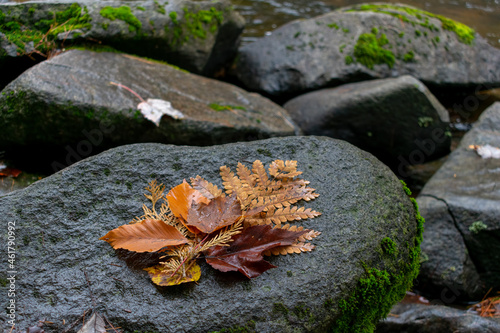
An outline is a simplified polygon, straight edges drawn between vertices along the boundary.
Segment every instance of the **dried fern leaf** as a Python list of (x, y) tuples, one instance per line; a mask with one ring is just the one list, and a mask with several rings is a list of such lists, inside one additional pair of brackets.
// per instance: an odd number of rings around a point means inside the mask
[(165, 187), (162, 183), (158, 184), (156, 180), (152, 180), (145, 189), (147, 191), (151, 193), (149, 195), (144, 193), (144, 196), (152, 202), (153, 206), (157, 203), (156, 202), (162, 198), (164, 193)]
[(269, 186), (271, 182), (264, 167), (264, 166), (260, 160), (256, 160), (255, 162), (254, 160), (252, 171), (254, 175), (256, 180), (256, 184), (260, 191), (261, 190), (265, 190)]
[(281, 160), (275, 160), (270, 164), (269, 171), (270, 175), (277, 179), (292, 178), (302, 174), (302, 172), (297, 170), (297, 161), (292, 161), (288, 160), (285, 162)]
[(283, 222), (306, 219), (309, 218), (313, 218), (317, 216), (322, 215), (320, 213), (312, 210), (311, 208), (305, 209), (305, 207), (290, 206), (278, 209), (277, 210), (271, 209), (267, 212), (266, 218), (278, 225), (279, 225)]
[(267, 256), (274, 255), (285, 255), (294, 253), (309, 252), (311, 251), (316, 247), (310, 243), (297, 242), (293, 244), (288, 246), (277, 247), (263, 252), (263, 255)]
[(243, 209), (245, 207), (251, 202), (249, 199), (248, 187), (246, 190), (243, 186), (239, 178), (226, 166), (222, 166), (220, 169), (220, 174), (223, 181), (223, 185), (225, 189), (227, 195), (231, 195), (234, 191), (240, 201)]
[(248, 168), (244, 165), (240, 163), (238, 163), (237, 168), (237, 175), (238, 175), (242, 185), (245, 186), (249, 186), (247, 187), (252, 188), (255, 186), (256, 182), (256, 178)]
[(215, 185), (209, 182), (203, 178), (197, 174), (196, 178), (190, 178), (192, 187), (202, 193), (202, 195), (209, 199), (212, 199), (221, 195), (222, 195), (222, 190), (220, 189)]
[(309, 241), (315, 238), (321, 234), (322, 233), (314, 230), (309, 230), (307, 233), (299, 237), (298, 240), (300, 242), (304, 242), (307, 240)]

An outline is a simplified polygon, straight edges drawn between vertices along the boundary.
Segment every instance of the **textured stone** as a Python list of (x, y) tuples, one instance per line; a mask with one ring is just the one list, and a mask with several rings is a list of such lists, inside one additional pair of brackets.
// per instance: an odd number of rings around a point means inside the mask
[[(500, 50), (489, 45), (486, 40), (477, 34), (470, 34), (473, 39), (470, 46), (454, 32), (444, 28), (445, 24), (433, 14), (421, 12), (410, 14), (416, 8), (397, 4), (369, 4), (348, 7), (311, 19), (293, 21), (273, 31), (272, 35), (240, 48), (236, 71), (239, 78), (249, 89), (260, 91), (276, 96), (294, 96), (309, 91), (350, 82), (400, 76), (406, 74), (413, 75), (431, 88), (475, 89), (479, 85), (500, 86)], [(447, 19), (443, 18), (449, 27), (457, 23)], [(482, 86), (482, 90), (488, 89)]]
[[(58, 161), (57, 165), (68, 165), (82, 158), (120, 144), (152, 141), (177, 144), (204, 145), (260, 139), (276, 136), (296, 135), (299, 131), (283, 108), (256, 94), (249, 93), (235, 86), (181, 71), (170, 66), (123, 54), (72, 50), (57, 56), (30, 69), (6, 87), (0, 95), (0, 151), (5, 150), (8, 154), (35, 155), (41, 159)], [(144, 99), (160, 99), (171, 102), (173, 108), (183, 113), (185, 119), (175, 119), (163, 115), (159, 127), (142, 116), (137, 105), (142, 101), (131, 92), (115, 84), (127, 86)]]
[[(418, 199), (422, 214), (426, 221), (422, 250), (428, 260), (423, 263), (419, 280), (437, 296), (446, 291), (446, 297), (481, 299), (490, 287), (500, 288), (500, 269), (498, 265), (500, 258), (500, 194), (499, 181), (500, 159), (484, 159), (468, 146), (489, 144), (495, 147), (500, 147), (500, 103), (496, 103), (485, 111), (478, 121), (462, 140), (458, 148), (453, 152), (445, 163), (424, 187)], [(480, 222), (488, 227), (484, 230), (475, 229), (473, 223)]]
[[(158, 144), (140, 144), (118, 147), (69, 167), (24, 189), (0, 197), (0, 223), (5, 231), (9, 222), (16, 222), (16, 300), (18, 327), (24, 329), (42, 319), (55, 323), (45, 327), (46, 332), (62, 332), (64, 319), (67, 325), (81, 316), (84, 310), (92, 306), (89, 290), (83, 271), (87, 272), (98, 309), (117, 326), (127, 331), (186, 332), (193, 333), (219, 331), (225, 328), (246, 328), (248, 332), (322, 332), (352, 328), (371, 330), (381, 317), (386, 314), (397, 300), (403, 297), (418, 267), (418, 231), (414, 208), (398, 180), (390, 170), (371, 155), (345, 142), (322, 137), (288, 137), (210, 147), (182, 147)], [(220, 273), (201, 261), (202, 276), (199, 282), (172, 287), (156, 287), (144, 271), (136, 268), (132, 260), (127, 263), (105, 242), (98, 239), (110, 230), (126, 223), (141, 213), (141, 205), (147, 202), (142, 193), (149, 180), (156, 179), (170, 188), (198, 174), (220, 186), (219, 166), (226, 165), (234, 170), (239, 161), (247, 165), (258, 158), (267, 166), (274, 159), (297, 160), (303, 175), (320, 196), (304, 205), (322, 213), (321, 217), (296, 223), (323, 232), (313, 242), (317, 248), (311, 253), (271, 257), (270, 262), (279, 266), (250, 281), (238, 273)], [(383, 238), (392, 238), (395, 251), (387, 252), (382, 248)], [(6, 270), (1, 270), (0, 292), (6, 296)], [(0, 324), (6, 328), (6, 311), (0, 311)], [(1, 258), (7, 258), (7, 247), (0, 247)], [(1, 232), (0, 238), (4, 245), (7, 240), (7, 232)], [(2, 296), (0, 307), (6, 308), (7, 298)]]
[(391, 311), (391, 315), (386, 319), (380, 322), (376, 329), (377, 333), (428, 333), (443, 332), (466, 333), (474, 332), (489, 333), (500, 332), (500, 320), (497, 318), (484, 318), (474, 313), (464, 311), (459, 309), (437, 305), (407, 304), (397, 304)]
[(336, 88), (324, 89), (301, 95), (287, 102), (284, 107), (306, 135), (324, 135), (348, 141), (360, 148), (368, 151), (390, 165), (397, 165), (403, 161), (407, 164), (420, 164), (441, 157), (449, 152), (451, 134), (448, 129), (449, 117), (446, 110), (420, 81), (410, 76), (403, 76), (398, 78), (382, 79), (344, 85)]

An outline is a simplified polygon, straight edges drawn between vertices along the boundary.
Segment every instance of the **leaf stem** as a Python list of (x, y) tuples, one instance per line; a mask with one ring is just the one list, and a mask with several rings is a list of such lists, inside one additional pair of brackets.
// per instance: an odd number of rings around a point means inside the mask
[(137, 93), (130, 88), (126, 86), (119, 83), (111, 82), (110, 83), (110, 84), (115, 85), (121, 88), (125, 89), (130, 92), (135, 96), (140, 99), (143, 103), (146, 103), (146, 101)]

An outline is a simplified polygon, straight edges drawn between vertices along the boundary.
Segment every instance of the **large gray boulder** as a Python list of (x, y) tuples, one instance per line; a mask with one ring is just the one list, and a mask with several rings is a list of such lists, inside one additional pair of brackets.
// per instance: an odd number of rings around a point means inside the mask
[(500, 194), (499, 181), (500, 159), (491, 158), (487, 159), (480, 157), (469, 145), (489, 145), (500, 148), (500, 103), (496, 103), (485, 111), (470, 132), (466, 134), (459, 146), (449, 157), (445, 163), (424, 187), (418, 199), (422, 214), (427, 221), (422, 250), (427, 261), (423, 262), (419, 282), (429, 291), (434, 293), (436, 297), (445, 297), (447, 302), (455, 301), (459, 299), (481, 299), (490, 287), (500, 288), (500, 269), (498, 265), (500, 261)]
[[(40, 152), (58, 161), (54, 164), (59, 169), (89, 155), (120, 144), (151, 141), (177, 144), (206, 145), (259, 139), (277, 136), (295, 135), (298, 131), (285, 110), (264, 97), (249, 93), (235, 86), (182, 71), (167, 65), (124, 54), (72, 50), (57, 56), (30, 69), (6, 87), (0, 95), (0, 149), (12, 154), (21, 153), (25, 155), (28, 149), (35, 153)], [(175, 119), (166, 115), (162, 117), (158, 126), (146, 119), (137, 107), (141, 100), (130, 91), (115, 84), (121, 84), (131, 89), (143, 99), (160, 99), (170, 102), (173, 109), (180, 111), (184, 115), (184, 119)]]
[(35, 1), (20, 3), (9, 3), (0, 5), (0, 71), (7, 70), (1, 64), (10, 58), (31, 53), (35, 50), (42, 53), (47, 53), (55, 47), (99, 42), (99, 44), (111, 46), (121, 51), (166, 61), (191, 71), (206, 75), (212, 75), (234, 57), (241, 32), (244, 26), (244, 19), (232, 9), (230, 2), (225, 0), (210, 1), (164, 0), (145, 0), (128, 2), (114, 1), (64, 1)]
[[(182, 147), (158, 144), (139, 144), (118, 147), (80, 162), (36, 183), (25, 189), (0, 197), (0, 222), (5, 231), (10, 223), (15, 224), (17, 324), (20, 329), (33, 325), (41, 319), (54, 323), (45, 327), (46, 332), (58, 332), (78, 318), (92, 303), (83, 269), (87, 272), (99, 311), (125, 331), (190, 332), (214, 332), (228, 328), (248, 332), (326, 332), (332, 329), (341, 332), (356, 330), (372, 331), (379, 318), (385, 316), (411, 285), (418, 269), (422, 223), (400, 182), (389, 169), (371, 155), (345, 142), (323, 137), (288, 137), (210, 147)], [(146, 272), (126, 263), (110, 246), (99, 238), (110, 230), (126, 223), (141, 213), (141, 207), (145, 202), (143, 189), (151, 179), (156, 179), (170, 188), (198, 174), (220, 186), (219, 167), (225, 164), (234, 170), (238, 162), (248, 164), (259, 158), (266, 166), (275, 159), (297, 160), (304, 177), (321, 196), (305, 205), (323, 213), (319, 217), (299, 224), (323, 232), (313, 241), (317, 248), (311, 253), (269, 257), (277, 267), (250, 281), (238, 273), (223, 273), (216, 271), (201, 260), (202, 276), (199, 282), (172, 287), (157, 287), (149, 279)], [(0, 292), (5, 296), (9, 285), (5, 269), (0, 271)], [(0, 324), (6, 328), (8, 318), (6, 311), (0, 311)], [(6, 310), (9, 300), (2, 296), (0, 306)], [(0, 237), (3, 244), (7, 243), (8, 232), (1, 232)], [(0, 248), (1, 258), (7, 258), (7, 246)]]
[(376, 333), (429, 333), (442, 332), (465, 333), (477, 332), (478, 333), (495, 333), (500, 332), (500, 318), (487, 318), (481, 317), (476, 313), (441, 305), (428, 305), (407, 303), (409, 304), (397, 304), (391, 311), (391, 315), (377, 325)]
[(287, 102), (284, 107), (306, 135), (324, 135), (345, 140), (373, 154), (388, 164), (395, 166), (399, 164), (409, 165), (420, 164), (443, 156), (449, 152), (451, 136), (448, 128), (449, 116), (446, 110), (420, 81), (410, 76), (403, 76), (398, 78), (382, 79), (344, 85), (336, 88), (324, 89), (301, 95)]
[(400, 76), (406, 74), (413, 75), (432, 88), (476, 89), (480, 84), (500, 86), (500, 51), (490, 45), (470, 28), (447, 18), (404, 5), (394, 4), (365, 4), (340, 9), (312, 19), (294, 21), (275, 30), (272, 35), (240, 48), (236, 71), (239, 78), (249, 89), (266, 92), (271, 95), (295, 96), (304, 92), (354, 81)]

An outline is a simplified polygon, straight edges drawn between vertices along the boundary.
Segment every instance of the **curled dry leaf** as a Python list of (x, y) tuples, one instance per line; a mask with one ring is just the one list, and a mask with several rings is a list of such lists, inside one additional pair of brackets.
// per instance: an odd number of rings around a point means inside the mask
[(239, 271), (249, 278), (256, 277), (269, 269), (276, 267), (263, 259), (263, 252), (276, 247), (291, 245), (301, 236), (307, 231), (292, 231), (275, 228), (274, 230), (270, 225), (259, 225), (245, 228), (242, 233), (233, 236), (233, 242), (228, 246), (218, 246), (208, 249), (205, 253), (205, 257), (208, 264), (215, 268), (224, 272), (231, 271)]
[(184, 180), (183, 183), (171, 189), (166, 196), (170, 209), (175, 216), (185, 221), (187, 220), (188, 213), (189, 209), (193, 203), (202, 203), (207, 204), (211, 201), (209, 199), (202, 195), (202, 193), (194, 189)]
[(106, 241), (115, 249), (123, 248), (130, 251), (141, 252), (155, 252), (166, 246), (174, 246), (188, 243), (188, 239), (183, 236), (175, 227), (166, 224), (162, 221), (158, 220), (147, 219), (139, 223), (128, 225), (124, 225), (110, 231), (99, 239)]

